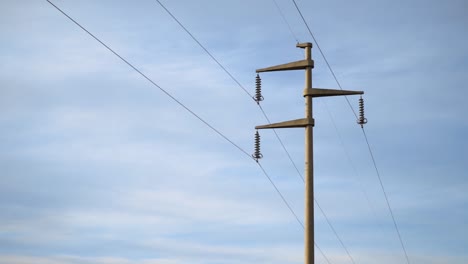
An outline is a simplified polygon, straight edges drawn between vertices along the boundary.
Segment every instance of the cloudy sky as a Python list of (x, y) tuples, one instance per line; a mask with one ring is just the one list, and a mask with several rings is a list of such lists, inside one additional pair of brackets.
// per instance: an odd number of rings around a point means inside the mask
[[(256, 163), (128, 66), (44, 0), (1, 0), (0, 5), (0, 198), (0, 263), (79, 264), (180, 264), (303, 263), (303, 229)], [(365, 90), (367, 133), (383, 183), (411, 263), (468, 263), (468, 140), (468, 92), (466, 88), (468, 65), (468, 3), (463, 0), (400, 0), (314, 1), (296, 0), (344, 90)], [(256, 104), (154, 0), (54, 1), (56, 5), (140, 70), (161, 87), (248, 153), (253, 151), (254, 126), (267, 123)], [(381, 263), (407, 263), (362, 133), (345, 98), (334, 97), (314, 100), (315, 197), (346, 247), (342, 246), (320, 210), (316, 210), (316, 241), (331, 264), (352, 263), (347, 251), (356, 264)], [(302, 59), (303, 51), (295, 47), (296, 37), (301, 43), (312, 40), (291, 0), (275, 0), (291, 28), (292, 34), (273, 1), (162, 0), (161, 1), (237, 80), (250, 93), (254, 93), (255, 69)], [(303, 114), (303, 71), (262, 73), (263, 108), (272, 122), (301, 118)], [(302, 221), (304, 213), (304, 184), (273, 131), (261, 131), (263, 158), (260, 163)], [(304, 158), (304, 129), (277, 130), (295, 165), (302, 174)], [(338, 88), (316, 46), (313, 87)], [(315, 263), (328, 263), (317, 251)], [(357, 109), (358, 97), (349, 97), (352, 106)]]

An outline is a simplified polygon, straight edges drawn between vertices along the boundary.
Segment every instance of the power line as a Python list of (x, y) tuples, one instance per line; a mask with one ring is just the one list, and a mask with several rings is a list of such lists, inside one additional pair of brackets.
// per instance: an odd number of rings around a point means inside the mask
[(158, 0), (154, 1), (158, 2), (161, 7), (172, 17), (195, 42), (213, 59), (218, 65), (221, 68), (225, 71), (225, 73), (229, 75), (238, 85), (249, 97), (253, 99), (253, 97), (240, 83), (236, 78), (234, 78), (232, 74), (214, 57), (194, 36), (166, 7)]
[[(327, 215), (320, 205), (316, 198), (314, 196), (314, 200), (318, 207), (321, 212), (324, 216), (328, 225), (329, 225), (333, 232), (335, 236), (339, 241), (342, 246), (346, 252), (352, 263), (356, 263), (355, 262), (351, 255), (340, 236), (338, 234), (333, 225), (329, 219)], [(305, 184), (305, 180), (303, 176), (292, 159), (281, 140), (280, 141), (280, 142), (282, 146), (285, 150), (288, 155), (298, 174)], [(260, 107), (263, 113), (263, 109), (260, 105)], [(276, 130), (273, 130), (275, 133), (276, 134)], [(333, 118), (332, 121), (334, 122)], [(336, 129), (336, 124), (335, 127)]]
[[(257, 163), (259, 167), (260, 167), (264, 174), (268, 179), (275, 189), (276, 191), (279, 195), (288, 208), (295, 218), (300, 225), (301, 225), (302, 229), (305, 229), (304, 225), (292, 208), (280, 191), (274, 183), (271, 178), (260, 163), (258, 161)], [(331, 264), (330, 260), (328, 259), (322, 250), (317, 244), (314, 240), (314, 244), (317, 248), (328, 264)]]
[[(341, 85), (336, 76), (329, 63), (321, 49), (310, 28), (304, 17), (297, 4), (295, 0), (292, 0), (297, 10), (300, 15), (310, 34), (317, 47), (323, 58), (328, 68), (336, 82), (341, 90), (343, 90)], [(356, 118), (357, 118), (357, 115), (349, 100), (347, 96), (345, 96), (345, 98), (348, 104)]]
[(337, 232), (331, 223), (329, 219), (315, 198), (314, 199), (314, 200), (317, 205), (319, 209), (325, 217), (326, 221), (331, 228), (333, 232), (338, 239), (342, 246), (346, 252), (352, 263), (354, 264), (355, 262), (347, 248), (342, 240), (339, 236)]
[[(103, 42), (66, 13), (57, 6), (50, 1), (45, 0), (50, 4), (70, 20), (107, 49), (138, 73), (147, 80), (153, 85), (159, 89), (168, 96), (174, 101), (207, 126), (231, 144), (251, 159), (254, 160), (247, 152), (210, 124), (181, 102), (168, 92), (147, 76), (132, 64)], [(276, 185), (261, 164), (257, 162), (258, 165), (264, 174), (270, 182), (276, 191), (283, 201), (300, 225), (304, 228), (304, 226), (292, 208)], [(319, 250), (328, 263), (331, 264), (330, 262), (318, 245), (314, 242), (316, 246)]]
[[(399, 239), (399, 241), (404, 252), (406, 260), (408, 264), (410, 263), (408, 255), (401, 236), (399, 229), (394, 216), (393, 211), (390, 205), (388, 197), (381, 179), (379, 171), (376, 164), (375, 159), (364, 128), (362, 126), (362, 131), (366, 141), (370, 155), (371, 155), (372, 161), (378, 177), (380, 185), (382, 189), (391, 217)], [(310, 34), (315, 43), (325, 62), (328, 68), (340, 89), (342, 90), (342, 87), (330, 65), (313, 34), (300, 9), (297, 4), (295, 0), (292, 0), (296, 8), (302, 19)], [(348, 104), (357, 119), (357, 114), (349, 101), (347, 97), (345, 97)]]
[(187, 111), (198, 119), (231, 144), (242, 152), (250, 158), (250, 154), (244, 150), (227, 137), (198, 115), (186, 106), (167, 91), (160, 86), (151, 79), (132, 64), (116, 52), (102, 41), (81, 25), (49, 0), (45, 0), (48, 2), (59, 11), (84, 31), (106, 48), (125, 63), (147, 80), (153, 85), (159, 89), (174, 101), (182, 107)]
[(258, 166), (260, 167), (263, 172), (275, 189), (283, 201), (287, 206), (290, 211), (294, 216), (297, 221), (302, 227), (304, 230), (304, 226), (303, 224), (297, 215), (287, 201), (280, 191), (274, 183), (271, 178), (267, 173), (261, 164), (258, 161)]
[(274, 3), (282, 18), (285, 23), (286, 23), (289, 30), (291, 34), (296, 41), (298, 44), (299, 42), (299, 41), (296, 35), (292, 29), (291, 25), (290, 25), (281, 9), (276, 0), (273, 0)]
[(366, 192), (363, 185), (362, 181), (359, 178), (359, 174), (351, 158), (351, 157), (346, 148), (342, 137), (337, 126), (334, 118), (326, 102), (324, 102), (325, 108), (329, 116), (338, 138), (347, 159), (353, 170), (360, 187), (361, 191), (363, 194), (372, 213), (376, 220), (377, 225), (379, 226), (381, 230), (383, 229), (381, 224), (378, 220), (377, 215), (374, 208), (371, 203), (369, 197)]
[[(289, 152), (285, 146), (283, 142), (279, 136), (276, 131), (276, 129), (272, 129), (280, 144), (287, 155), (290, 161), (294, 167), (299, 176), (305, 184), (305, 182), (304, 177), (303, 177), (294, 161), (293, 160)], [(267, 122), (271, 124), (271, 122), (263, 108), (262, 109), (261, 105), (258, 105), (260, 109), (267, 121)]]
[[(333, 225), (329, 219), (327, 215), (320, 205), (316, 198), (314, 196), (314, 200), (318, 207), (321, 212), (324, 216), (328, 225), (329, 225), (333, 232), (335, 236), (339, 241), (342, 246), (346, 252), (348, 256), (353, 264), (355, 263), (354, 260), (351, 255), (340, 236), (338, 234)], [(304, 183), (305, 183), (305, 180), (303, 176), (300, 172), (296, 165), (289, 154), (281, 140), (280, 141), (280, 142), (283, 147), (286, 151), (298, 174)], [(263, 112), (263, 108), (260, 107), (262, 110)], [(276, 135), (276, 131), (274, 129), (275, 133)]]
[(409, 260), (406, 249), (403, 243), (403, 241), (392, 210), (389, 201), (388, 197), (381, 179), (380, 173), (376, 164), (376, 162), (371, 148), (365, 131), (362, 127), (363, 134), (368, 147), (369, 152), (373, 162), (375, 170), (379, 180), (380, 185), (384, 194), (386, 202), (390, 212), (394, 225), (395, 228), (397, 232), (400, 243), (404, 251), (406, 260), (407, 260), (407, 263), (410, 263)]

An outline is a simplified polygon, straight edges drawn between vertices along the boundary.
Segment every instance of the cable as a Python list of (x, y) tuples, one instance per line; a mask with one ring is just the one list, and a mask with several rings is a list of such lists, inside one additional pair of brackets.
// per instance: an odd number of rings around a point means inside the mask
[[(276, 129), (272, 129), (280, 144), (287, 155), (290, 161), (294, 167), (297, 173), (304, 183), (305, 183), (305, 181), (297, 166), (293, 160), (289, 152), (286, 148), (278, 134), (277, 135)], [(264, 116), (268, 122), (269, 123), (271, 124), (271, 122), (261, 105), (258, 105)]]
[[(341, 238), (338, 234), (328, 217), (326, 213), (324, 211), (314, 196), (314, 200), (318, 207), (321, 212), (324, 216), (328, 225), (329, 225), (337, 239), (338, 239), (340, 243), (346, 252), (348, 256), (353, 264), (355, 263), (354, 260), (351, 255)], [(290, 160), (294, 166), (298, 174), (304, 183), (305, 183), (304, 177), (303, 176), (299, 171), (295, 163), (292, 159), (289, 153), (281, 140), (274, 129), (273, 130), (274, 132), (277, 137), (283, 148), (287, 154)], [(269, 121), (262, 107), (260, 105), (260, 108), (264, 114), (268, 121)]]
[(379, 181), (381, 187), (388, 207), (396, 230), (398, 235), (399, 241), (401, 245), (405, 255), (406, 260), (408, 264), (410, 263), (405, 246), (404, 247), (403, 241), (392, 210), (390, 205), (389, 200), (387, 195), (383, 184), (381, 178), (373, 153), (371, 148), (366, 134), (364, 128), (362, 128), (363, 134), (368, 147), (369, 152), (371, 156), (372, 161), (378, 177)]
[(283, 201), (287, 206), (290, 211), (294, 216), (297, 221), (302, 227), (303, 229), (305, 228), (303, 224), (298, 217), (290, 205), (279, 190), (265, 170), (262, 165), (258, 162), (258, 166), (260, 167), (264, 174), (268, 179), (275, 189)]
[(328, 259), (322, 250), (315, 242), (314, 240), (314, 243), (317, 248), (328, 264), (331, 264), (330, 260)]
[[(278, 194), (279, 194), (283, 201), (287, 206), (290, 211), (294, 216), (297, 221), (301, 226), (304, 230), (305, 228), (305, 227), (287, 201), (279, 190), (274, 183), (271, 178), (267, 173), (263, 167), (259, 162), (258, 165), (261, 169), (270, 182), (274, 187)], [(321, 249), (314, 240), (314, 244), (327, 262), (327, 263), (331, 264), (329, 260)], [(324, 211), (319, 207), (322, 212)]]
[(195, 35), (191, 34), (189, 30), (172, 14), (159, 0), (155, 0), (178, 24), (182, 27), (187, 34), (189, 34), (192, 39), (218, 64), (219, 68), (220, 67), (231, 77), (246, 94), (251, 98), (253, 98), (253, 97), (240, 83), (237, 79), (233, 77), (231, 73), (210, 53), (194, 36)]
[[(396, 230), (400, 243), (405, 255), (406, 260), (408, 264), (410, 263), (408, 255), (402, 239), (400, 233), (399, 229), (397, 224), (386, 193), (385, 189), (381, 180), (380, 174), (377, 167), (366, 133), (364, 128), (361, 128), (366, 141), (373, 163), (375, 169), (379, 180), (380, 185), (384, 194), (388, 208), (390, 212), (394, 226)], [(296, 8), (302, 19), (310, 34), (315, 43), (325, 62), (328, 68), (340, 89), (343, 90), (342, 87), (324, 54), (321, 49), (311, 30), (295, 0), (292, 0)], [(357, 119), (357, 115), (346, 95), (345, 98), (353, 113)]]
[(116, 56), (138, 73), (147, 80), (153, 85), (159, 89), (187, 111), (198, 119), (215, 132), (227, 141), (246, 155), (250, 158), (250, 154), (243, 149), (210, 124), (190, 109), (168, 92), (152, 80), (124, 58), (116, 52), (94, 35), (72, 18), (49, 0), (45, 0), (48, 2), (59, 11), (79, 27), (87, 33)]
[(382, 232), (383, 228), (381, 224), (378, 220), (377, 215), (375, 211), (375, 209), (372, 205), (368, 196), (361, 181), (358, 176), (360, 175), (357, 170), (352, 160), (350, 155), (346, 149), (343, 139), (336, 124), (335, 120), (326, 102), (324, 102), (325, 108), (331, 120), (341, 146), (344, 152), (347, 159), (353, 170), (360, 187), (361, 191), (362, 192), (371, 211), (375, 219), (377, 224), (381, 230)]
[(338, 239), (342, 246), (345, 250), (352, 263), (355, 264), (354, 260), (351, 255), (347, 248), (340, 237), (339, 236), (337, 232), (331, 223), (329, 219), (319, 204), (315, 198), (314, 199), (314, 200), (317, 205), (319, 209), (325, 217), (326, 221), (331, 228), (333, 232)]
[(291, 34), (296, 41), (298, 44), (299, 42), (299, 41), (297, 37), (293, 31), (291, 26), (288, 22), (277, 2), (278, 1), (274, 0), (273, 1), (283, 20), (287, 25), (287, 27), (288, 27)]
[[(310, 34), (315, 43), (325, 62), (327, 66), (338, 85), (341, 90), (343, 90), (341, 85), (336, 76), (324, 54), (321, 49), (312, 32), (297, 4), (295, 0), (292, 0), (297, 10), (300, 15)], [(344, 96), (348, 104), (356, 118), (357, 118), (357, 115), (349, 100), (347, 96)]]

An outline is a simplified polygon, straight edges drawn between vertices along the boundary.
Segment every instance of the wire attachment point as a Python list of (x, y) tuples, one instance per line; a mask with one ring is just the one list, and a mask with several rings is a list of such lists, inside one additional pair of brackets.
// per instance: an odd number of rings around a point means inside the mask
[(257, 163), (259, 159), (263, 158), (263, 156), (260, 151), (260, 136), (258, 132), (259, 131), (256, 131), (255, 136), (255, 142), (254, 149), (255, 147), (254, 154), (252, 154), (252, 157)]
[(260, 74), (257, 74), (256, 79), (256, 83), (255, 96), (253, 98), (257, 103), (257, 104), (261, 103), (259, 102), (264, 100), (264, 99), (261, 93), (261, 79), (259, 75)]
[(364, 101), (362, 97), (362, 95), (359, 100), (359, 117), (357, 121), (357, 122), (363, 129), (363, 125), (367, 123), (367, 120), (364, 116)]

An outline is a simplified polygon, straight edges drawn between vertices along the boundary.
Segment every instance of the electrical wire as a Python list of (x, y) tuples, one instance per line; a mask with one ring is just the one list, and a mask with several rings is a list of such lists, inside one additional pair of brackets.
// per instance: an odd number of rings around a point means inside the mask
[(299, 218), (290, 205), (277, 187), (274, 183), (271, 178), (267, 173), (263, 167), (259, 162), (257, 162), (259, 167), (260, 167), (264, 174), (268, 179), (275, 189), (283, 201), (287, 206), (290, 211), (293, 215), (297, 221), (302, 227), (303, 229), (305, 228), (304, 225)]
[[(210, 124), (181, 102), (146, 75), (124, 58), (93, 34), (71, 17), (61, 9), (50, 1), (45, 0), (50, 4), (56, 9), (84, 31), (125, 63), (147, 80), (153, 85), (159, 89), (174, 101), (199, 120), (235, 147), (254, 161), (255, 161), (247, 152)], [(304, 226), (292, 208), (276, 185), (272, 180), (270, 176), (259, 162), (256, 162), (262, 171), (274, 188), (291, 213), (302, 227), (304, 230)], [(322, 255), (329, 264), (331, 264), (329, 260), (319, 246), (314, 242), (315, 246), (318, 248)]]
[[(276, 131), (276, 129), (272, 129), (275, 135), (283, 149), (287, 155), (290, 161), (295, 169), (297, 173), (304, 183), (305, 183), (304, 177), (303, 177), (294, 161), (293, 160), (289, 152), (285, 146), (283, 142), (279, 136)], [(261, 111), (269, 124), (271, 124), (271, 122), (269, 118), (264, 110), (261, 105), (258, 105)]]
[(326, 103), (327, 102), (324, 102), (325, 108), (329, 116), (338, 138), (341, 146), (349, 163), (353, 170), (360, 187), (361, 191), (363, 194), (375, 220), (381, 231), (383, 230), (383, 228), (381, 224), (378, 220), (377, 214), (374, 207), (373, 207), (368, 195), (364, 187), (362, 182), (359, 178), (358, 176), (360, 175), (357, 170), (351, 158), (351, 157), (346, 148), (342, 137), (337, 126), (334, 118)]
[[(408, 264), (410, 263), (408, 255), (401, 236), (399, 229), (394, 216), (393, 211), (390, 205), (389, 200), (382, 182), (378, 168), (376, 164), (375, 159), (364, 128), (361, 128), (366, 141), (370, 155), (371, 155), (372, 161), (377, 174), (378, 179), (384, 195), (391, 217), (399, 239), (399, 241), (404, 252), (406, 260)], [(326, 57), (320, 47), (311, 30), (302, 13), (295, 0), (292, 0), (308, 31), (316, 45), (324, 60), (328, 68), (340, 89), (343, 90), (341, 85)], [(355, 117), (357, 118), (357, 114), (348, 99), (346, 95), (345, 98)]]
[(151, 79), (132, 64), (116, 52), (102, 41), (81, 25), (62, 10), (57, 6), (50, 1), (46, 0), (48, 2), (59, 11), (75, 24), (97, 41), (111, 52), (143, 77), (153, 85), (159, 89), (179, 105), (215, 132), (227, 141), (246, 155), (250, 158), (250, 154), (244, 150), (238, 145), (231, 140), (218, 130), (190, 109), (177, 99), (171, 94), (156, 83)]
[[(295, 0), (292, 0), (296, 8), (302, 19), (308, 30), (308, 31), (316, 45), (324, 60), (328, 68), (336, 82), (341, 90), (343, 90), (342, 87), (330, 65), (318, 43), (313, 34), (301, 11), (300, 10)], [(344, 96), (348, 104), (356, 118), (357, 118), (357, 115), (349, 100), (347, 96)]]
[(338, 239), (342, 246), (346, 252), (352, 263), (355, 264), (355, 262), (347, 248), (342, 240), (339, 236), (337, 232), (331, 223), (329, 219), (325, 213), (324, 212), (322, 208), (319, 204), (315, 198), (314, 199), (314, 200), (317, 205), (319, 209), (325, 217), (326, 221), (331, 228), (333, 232)]
[[(274, 183), (271, 178), (264, 169), (262, 165), (259, 162), (258, 164), (259, 166), (263, 172), (270, 182), (274, 187), (282, 199), (285, 204), (286, 204), (288, 208), (295, 217), (297, 221), (301, 226), (305, 231), (305, 227), (301, 220), (298, 217), (287, 201), (281, 193)], [(317, 244), (314, 240), (314, 244), (317, 248), (321, 254), (327, 262), (327, 263), (331, 264), (329, 260), (326, 256), (322, 250)], [(320, 208), (320, 211), (321, 209), (323, 214), (323, 210)]]
[(225, 71), (225, 73), (229, 75), (237, 84), (249, 97), (253, 99), (253, 97), (240, 83), (237, 79), (233, 77), (231, 73), (210, 53), (194, 36), (166, 7), (158, 0), (154, 1), (158, 2), (161, 7), (172, 17), (195, 42), (213, 59), (218, 65), (221, 68)]
[[(340, 236), (338, 234), (336, 230), (325, 212), (320, 205), (316, 198), (314, 196), (314, 200), (318, 207), (320, 211), (324, 216), (328, 225), (329, 225), (333, 232), (335, 236), (338, 240), (346, 252), (352, 263), (354, 264), (355, 262), (351, 255)], [(298, 174), (304, 183), (305, 183), (304, 177), (303, 176), (300, 172), (295, 163), (292, 159), (279, 137), (278, 138), (282, 146), (285, 150), (288, 155)], [(268, 118), (263, 110), (264, 109), (260, 106), (261, 109), (267, 119), (269, 119)], [(276, 131), (274, 129), (275, 133), (276, 135)]]
[(369, 143), (368, 138), (364, 129), (363, 127), (362, 129), (363, 133), (373, 164), (377, 175), (379, 180), (380, 185), (385, 197), (386, 202), (390, 212), (391, 218), (392, 216), (393, 223), (398, 235), (399, 240), (405, 255), (406, 260), (408, 264), (410, 263), (406, 249), (403, 243), (403, 241), (393, 213), (393, 211), (391, 208), (388, 197), (385, 190), (376, 162), (374, 157), (373, 152)]
[(291, 25), (290, 25), (281, 9), (276, 0), (273, 0), (274, 3), (281, 16), (283, 20), (286, 24), (291, 34), (296, 41), (298, 44), (299, 42), (299, 40), (296, 35), (292, 29)]

